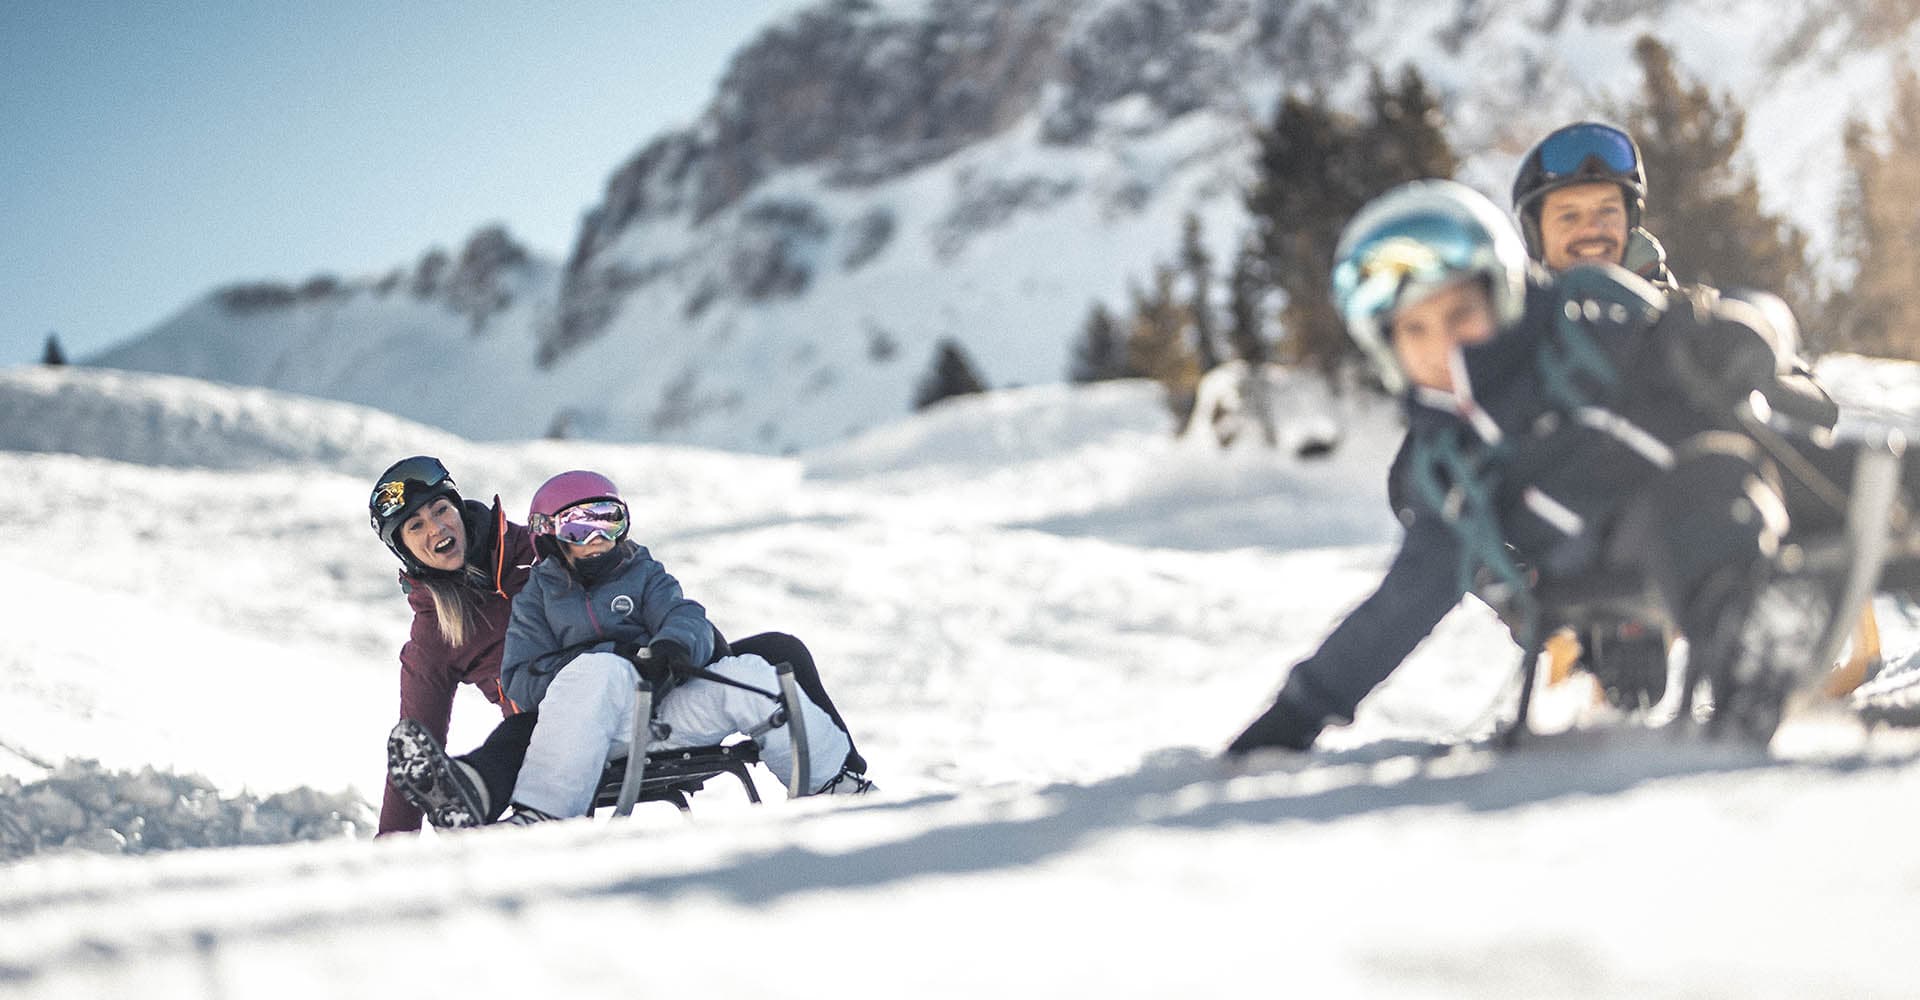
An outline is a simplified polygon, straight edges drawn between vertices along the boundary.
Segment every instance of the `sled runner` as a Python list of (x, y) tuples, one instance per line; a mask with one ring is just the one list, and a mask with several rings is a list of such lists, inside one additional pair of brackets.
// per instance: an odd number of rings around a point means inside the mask
[(1519, 699), (1513, 720), (1498, 733), (1497, 744), (1512, 748), (1528, 733), (1528, 718), (1539, 665), (1549, 640), (1564, 628), (1585, 635), (1592, 626), (1626, 621), (1659, 622), (1665, 616), (1650, 593), (1645, 579), (1635, 573), (1590, 574), (1573, 580), (1542, 583), (1529, 594), (1521, 610), (1524, 617)]
[[(671, 674), (661, 671), (646, 648), (628, 645), (612, 650), (636, 666), (634, 712), (627, 726), (627, 745), (656, 748), (637, 757), (629, 753), (615, 758), (601, 771), (585, 811), (614, 807), (616, 816), (627, 816), (638, 802), (662, 801), (690, 812), (690, 796), (713, 778), (731, 775), (755, 805), (762, 800), (749, 769), (762, 760), (762, 737), (784, 725), (792, 742), (792, 774), (781, 776), (790, 794), (856, 794), (871, 790), (873, 783), (865, 778), (866, 762), (852, 743), (804, 644), (785, 633), (762, 633), (731, 644), (715, 630), (716, 657), (753, 654), (771, 666), (774, 684), (742, 682), (706, 667), (677, 667)], [(435, 828), (469, 828), (484, 825), (505, 807), (536, 721), (534, 713), (520, 713), (501, 723), (481, 746), (460, 758), (452, 758), (420, 722), (403, 718), (388, 736), (388, 780)], [(675, 746), (668, 722), (655, 718), (655, 708), (673, 687), (689, 677), (728, 686), (765, 700), (765, 716), (748, 707), (742, 727), (719, 743)], [(847, 752), (838, 774), (821, 784), (809, 765), (820, 753), (809, 741), (803, 705), (809, 713), (817, 708), (846, 738)]]
[[(781, 689), (776, 693), (756, 688), (701, 668), (694, 668), (689, 675), (749, 690), (767, 697), (772, 707), (768, 719), (747, 733), (748, 739), (731, 744), (655, 750), (611, 762), (603, 774), (590, 811), (612, 804), (615, 817), (627, 817), (639, 801), (668, 801), (684, 812), (691, 811), (687, 796), (703, 787), (707, 779), (729, 773), (740, 781), (751, 803), (761, 802), (747, 767), (760, 760), (756, 739), (762, 734), (783, 725), (790, 726), (794, 749), (793, 772), (788, 783), (790, 798), (804, 794), (809, 763), (803, 716), (798, 710), (800, 691), (791, 662), (782, 661), (774, 665)], [(628, 654), (640, 671), (629, 746), (642, 747), (667, 735), (653, 718), (654, 686), (645, 676), (650, 670), (648, 649), (641, 647)]]
[[(1896, 450), (1869, 447), (1860, 451), (1844, 501), (1844, 528), (1825, 537), (1800, 541), (1785, 547), (1768, 572), (1739, 603), (1740, 632), (1703, 637), (1689, 657), (1680, 697), (1678, 718), (1690, 718), (1697, 691), (1704, 681), (1714, 695), (1713, 732), (1732, 728), (1761, 745), (1771, 740), (1788, 697), (1825, 679), (1878, 585), (1909, 583), (1920, 570), (1920, 542), (1898, 503), (1900, 468)], [(1539, 662), (1548, 637), (1556, 628), (1622, 620), (1659, 621), (1662, 613), (1645, 580), (1635, 573), (1593, 574), (1576, 580), (1542, 583), (1524, 597), (1526, 627), (1519, 699), (1513, 721), (1500, 732), (1499, 743), (1511, 747), (1527, 733), (1529, 707)], [(1739, 644), (1708, 650), (1707, 642)]]

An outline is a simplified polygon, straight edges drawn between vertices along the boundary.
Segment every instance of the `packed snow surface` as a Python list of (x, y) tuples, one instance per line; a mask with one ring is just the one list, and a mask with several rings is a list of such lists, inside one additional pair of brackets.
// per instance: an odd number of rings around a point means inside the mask
[[(468, 496), (499, 496), (517, 520), (545, 476), (572, 467), (606, 471), (633, 502), (639, 534), (729, 634), (785, 629), (809, 642), (882, 788), (869, 798), (746, 801), (719, 783), (696, 797), (692, 817), (648, 806), (629, 821), (131, 855), (51, 850), (0, 866), (0, 997), (731, 996), (1851, 997), (1912, 995), (1920, 855), (1905, 846), (1920, 817), (1920, 739), (1816, 711), (1789, 721), (1771, 754), (1621, 722), (1594, 708), (1581, 680), (1541, 693), (1542, 735), (1512, 754), (1490, 751), (1482, 737), (1508, 698), (1517, 654), (1489, 612), (1465, 606), (1315, 755), (1224, 764), (1217, 750), (1268, 701), (1282, 676), (1377, 580), (1396, 536), (1381, 480), (1399, 429), (1388, 407), (1345, 400), (1340, 447), (1320, 460), (1175, 438), (1150, 385), (1029, 388), (956, 401), (826, 449), (780, 458), (669, 447), (548, 442), (476, 443), (354, 406), (160, 376), (16, 368), (0, 373), (0, 707), (0, 772), (30, 783), (61, 759), (202, 775), (224, 794), (264, 796), (301, 786), (377, 800), (408, 615), (389, 555), (367, 531), (363, 504), (375, 473), (396, 458), (427, 451), (446, 459)], [(1824, 368), (1855, 422), (1920, 423), (1915, 368), (1838, 358)], [(456, 709), (453, 748), (473, 746), (496, 717), (469, 691)], [(1882, 602), (1890, 652), (1917, 645), (1899, 604)]]

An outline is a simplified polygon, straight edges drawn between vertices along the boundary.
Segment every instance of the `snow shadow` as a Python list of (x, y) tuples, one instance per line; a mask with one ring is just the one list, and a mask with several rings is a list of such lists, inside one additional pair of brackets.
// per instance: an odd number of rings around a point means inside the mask
[(1276, 492), (1256, 497), (1202, 497), (1190, 495), (1137, 498), (1124, 505), (1096, 511), (1037, 519), (1009, 525), (1064, 537), (1096, 538), (1133, 546), (1207, 552), (1259, 547), (1279, 550), (1383, 544), (1392, 540), (1392, 527), (1384, 504), (1377, 508), (1330, 503), (1309, 494)]
[[(1809, 767), (1843, 773), (1910, 766), (1913, 758), (1853, 758), (1814, 762), (1776, 760), (1750, 748), (1677, 741), (1671, 732), (1642, 731), (1630, 734), (1585, 732), (1538, 736), (1516, 752), (1411, 741), (1389, 741), (1337, 752), (1236, 766), (1195, 749), (1161, 752), (1131, 773), (1089, 785), (1057, 784), (1033, 792), (1018, 817), (945, 825), (894, 841), (833, 854), (791, 846), (723, 868), (631, 878), (586, 890), (582, 895), (717, 893), (751, 906), (818, 889), (847, 890), (930, 876), (959, 876), (1018, 868), (1062, 856), (1103, 835), (1152, 828), (1174, 830), (1332, 822), (1387, 810), (1447, 807), (1482, 812), (1505, 811), (1558, 800), (1621, 794), (1652, 781), (1698, 775)], [(1351, 782), (1326, 787), (1330, 771), (1354, 771)], [(912, 809), (923, 801), (876, 806)], [(1299, 780), (1311, 770), (1313, 782)]]

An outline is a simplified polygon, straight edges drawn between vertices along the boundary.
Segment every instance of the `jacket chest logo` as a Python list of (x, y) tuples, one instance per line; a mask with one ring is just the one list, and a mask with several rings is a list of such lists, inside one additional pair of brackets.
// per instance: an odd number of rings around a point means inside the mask
[(629, 615), (635, 608), (633, 599), (629, 595), (622, 594), (614, 596), (610, 603), (610, 609), (614, 614), (624, 616)]

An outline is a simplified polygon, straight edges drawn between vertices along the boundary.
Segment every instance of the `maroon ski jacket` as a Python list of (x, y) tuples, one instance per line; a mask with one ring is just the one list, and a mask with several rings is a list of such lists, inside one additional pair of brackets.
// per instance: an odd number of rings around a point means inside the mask
[[(525, 586), (535, 554), (529, 529), (507, 521), (497, 496), (491, 508), (473, 499), (463, 502), (463, 517), (469, 541), (468, 560), (462, 582), (476, 599), (476, 609), (466, 641), (458, 648), (448, 646), (441, 634), (434, 602), (427, 588), (402, 572), (400, 580), (414, 614), (410, 638), (401, 651), (399, 717), (417, 720), (445, 746), (455, 693), (459, 683), (472, 684), (507, 716), (519, 711), (502, 693), (499, 674), (505, 633), (509, 622), (511, 598)], [(379, 834), (420, 830), (422, 814), (388, 783), (379, 816)]]

